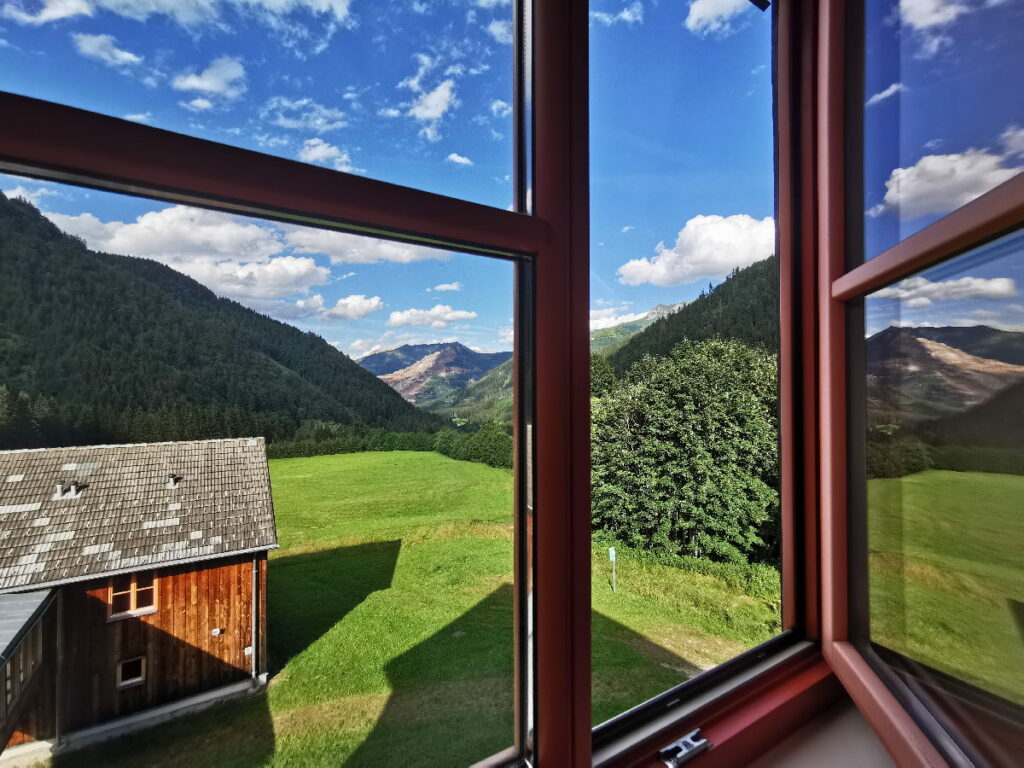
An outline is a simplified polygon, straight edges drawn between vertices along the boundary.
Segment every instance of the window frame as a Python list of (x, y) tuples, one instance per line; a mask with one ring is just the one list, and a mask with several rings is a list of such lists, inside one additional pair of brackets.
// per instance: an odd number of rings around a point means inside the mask
[[(130, 618), (153, 614), (159, 610), (158, 589), (159, 577), (157, 570), (143, 570), (121, 575), (130, 578), (129, 589), (118, 592), (114, 592), (114, 582), (117, 576), (109, 577), (107, 587), (107, 619), (108, 623)], [(127, 611), (114, 612), (114, 596), (128, 594), (130, 607)], [(138, 594), (139, 590), (152, 590), (152, 604), (138, 608)], [(148, 587), (138, 587), (138, 577), (140, 573), (147, 573), (152, 575), (152, 585)]]
[(961, 759), (962, 753), (952, 737), (866, 641), (866, 508), (862, 480), (863, 454), (856, 433), (864, 425), (860, 401), (863, 385), (856, 354), (863, 342), (863, 298), (882, 287), (1004, 235), (1024, 224), (1024, 173), (1014, 177), (870, 259), (863, 260), (861, 228), (863, 219), (862, 170), (863, 70), (863, 3), (822, 0), (820, 61), (823, 73), (818, 90), (819, 105), (818, 170), (819, 260), (823, 276), (819, 283), (819, 328), (821, 371), (821, 472), (830, 481), (822, 487), (822, 650), (834, 673), (900, 766), (934, 766)]
[[(145, 685), (147, 678), (147, 656), (144, 654), (124, 659), (118, 660), (115, 670), (116, 690), (121, 691)], [(140, 662), (140, 674), (136, 677), (125, 679), (123, 675), (123, 666), (136, 661)]]
[(826, 377), (831, 325), (822, 324), (822, 305), (832, 309), (831, 276), (814, 257), (830, 229), (821, 222), (821, 192), (835, 183), (833, 166), (821, 161), (821, 152), (836, 149), (819, 141), (830, 125), (822, 106), (835, 97), (819, 73), (831, 70), (838, 0), (780, 0), (776, 10), (777, 195), (781, 282), (780, 361), (784, 626), (793, 626), (797, 641), (787, 648), (754, 649), (755, 660), (743, 669), (727, 668), (715, 682), (667, 715), (628, 729), (594, 756), (590, 721), (589, 290), (588, 3), (584, 0), (518, 0), (515, 12), (517, 45), (515, 211), (507, 211), (301, 163), (9, 93), (0, 93), (0, 170), (26, 176), (319, 227), (512, 259), (517, 263), (516, 381), (537, 394), (535, 403), (517, 397), (516, 460), (520, 479), (537, 470), (515, 488), (523, 529), (516, 542), (517, 663), (515, 748), (480, 764), (554, 766), (624, 765), (646, 760), (687, 729), (700, 726), (715, 746), (693, 764), (703, 766), (742, 764), (820, 711), (841, 692), (817, 645), (825, 621), (835, 641), (834, 603), (820, 603), (837, 585), (836, 561), (827, 559), (819, 574), (819, 534), (823, 555), (838, 533), (828, 502), (835, 491), (834, 462), (798, 476), (797, 466), (812, 466), (826, 454), (822, 418), (832, 401)]

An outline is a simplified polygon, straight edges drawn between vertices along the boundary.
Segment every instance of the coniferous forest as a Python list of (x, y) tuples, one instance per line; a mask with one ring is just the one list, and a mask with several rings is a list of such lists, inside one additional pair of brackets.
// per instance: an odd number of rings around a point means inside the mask
[(291, 438), (307, 420), (400, 431), (435, 431), (442, 419), (413, 407), (381, 381), (323, 340), (216, 295), (195, 281), (157, 262), (89, 251), (81, 240), (61, 232), (27, 201), (0, 196), (0, 448), (208, 438), (259, 434), (272, 441)]

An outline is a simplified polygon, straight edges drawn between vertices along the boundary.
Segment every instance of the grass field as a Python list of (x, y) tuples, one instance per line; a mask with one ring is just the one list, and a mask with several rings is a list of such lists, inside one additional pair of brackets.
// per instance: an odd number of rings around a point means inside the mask
[(882, 645), (1004, 697), (1024, 704), (1024, 518), (1022, 514), (1024, 476), (966, 472), (928, 471), (897, 479), (871, 480), (869, 486), (871, 617), (873, 639)]
[[(273, 553), (269, 569), (268, 626), (273, 677), (266, 696), (231, 703), (101, 748), (64, 756), (55, 762), (70, 766), (177, 766), (186, 761), (219, 766), (289, 766), (466, 765), (510, 745), (512, 738), (512, 473), (427, 453), (397, 452), (356, 454), (271, 461), (271, 473), (281, 549)], [(713, 578), (662, 566), (619, 560), (618, 592), (610, 591), (606, 551), (594, 552), (594, 720), (605, 719), (777, 633), (778, 607), (729, 589)]]

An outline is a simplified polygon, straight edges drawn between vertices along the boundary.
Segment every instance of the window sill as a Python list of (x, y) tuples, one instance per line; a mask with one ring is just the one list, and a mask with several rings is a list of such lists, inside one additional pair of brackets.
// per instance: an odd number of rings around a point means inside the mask
[(159, 610), (155, 607), (151, 607), (143, 609), (115, 614), (108, 616), (107, 623), (111, 623), (127, 619), (134, 618), (154, 614)]
[[(813, 702), (811, 712), (817, 711), (821, 703), (838, 695), (840, 689), (836, 680), (822, 658), (817, 644), (804, 640), (793, 643), (713, 686), (695, 693), (689, 700), (612, 739), (595, 744), (592, 761), (593, 768), (607, 768), (649, 764), (652, 756), (675, 739), (698, 727), (713, 747), (694, 761), (695, 766), (746, 764), (747, 758), (737, 760), (737, 742), (742, 741), (744, 750), (754, 747), (753, 754), (757, 753), (756, 739), (747, 738), (746, 730), (768, 723), (769, 741), (777, 741), (791, 724), (793, 730), (807, 718), (802, 708)], [(796, 717), (783, 717), (783, 709), (790, 703), (800, 704)]]

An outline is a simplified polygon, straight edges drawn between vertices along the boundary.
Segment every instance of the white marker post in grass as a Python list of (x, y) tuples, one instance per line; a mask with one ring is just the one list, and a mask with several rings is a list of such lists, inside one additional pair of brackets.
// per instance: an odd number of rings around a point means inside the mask
[(612, 571), (612, 588), (613, 592), (616, 592), (616, 551), (614, 547), (609, 547), (609, 558), (611, 563)]

